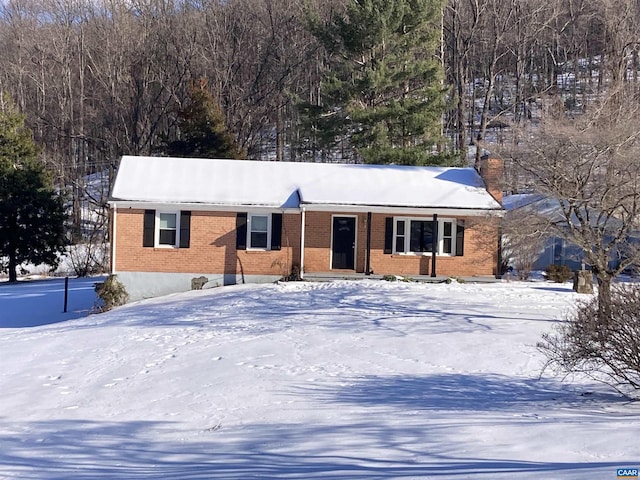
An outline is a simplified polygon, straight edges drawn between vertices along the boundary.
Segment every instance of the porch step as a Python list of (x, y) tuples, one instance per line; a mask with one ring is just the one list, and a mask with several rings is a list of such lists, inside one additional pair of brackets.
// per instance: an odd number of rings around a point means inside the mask
[[(365, 279), (378, 280), (383, 280), (385, 275), (374, 274), (368, 275), (361, 273), (337, 272), (329, 272), (325, 273), (304, 273), (304, 281), (323, 281), (346, 280), (361, 280)], [(413, 281), (425, 283), (443, 283), (454, 277), (446, 276), (440, 276), (432, 277), (429, 275), (410, 275), (405, 277)], [(502, 280), (494, 276), (463, 276), (461, 277), (455, 277), (467, 283), (492, 283), (499, 282)]]

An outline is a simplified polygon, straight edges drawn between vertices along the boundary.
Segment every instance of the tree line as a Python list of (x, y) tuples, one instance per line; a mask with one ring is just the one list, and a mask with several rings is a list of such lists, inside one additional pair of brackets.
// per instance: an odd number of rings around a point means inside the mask
[[(239, 151), (253, 159), (288, 161), (367, 161), (366, 145), (376, 145), (375, 152), (388, 152), (399, 144), (407, 148), (428, 142), (436, 156), (449, 162), (464, 161), (470, 145), (510, 141), (505, 125), (536, 123), (542, 110), (580, 111), (614, 83), (637, 91), (640, 8), (634, 0), (401, 0), (156, 0), (7, 0), (0, 5), (0, 40), (4, 50), (0, 63), (0, 90), (9, 93), (26, 117), (46, 164), (72, 200), (74, 235), (82, 237), (82, 201), (104, 197), (103, 180), (89, 184), (90, 175), (111, 176), (121, 154), (147, 155), (162, 152), (166, 145), (182, 140), (181, 117), (192, 102), (193, 83), (204, 80)], [(404, 116), (411, 121), (380, 123), (379, 116)], [(419, 152), (412, 152), (399, 162), (424, 162)], [(408, 36), (392, 38), (394, 21)], [(346, 100), (363, 108), (344, 109)], [(384, 72), (403, 70), (402, 78)]]

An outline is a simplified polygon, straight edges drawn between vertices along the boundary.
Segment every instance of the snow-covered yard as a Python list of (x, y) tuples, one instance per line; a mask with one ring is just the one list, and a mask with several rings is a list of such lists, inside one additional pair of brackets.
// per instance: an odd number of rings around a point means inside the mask
[(22, 281), (12, 284), (5, 281), (0, 282), (0, 328), (31, 327), (55, 323), (85, 317), (94, 310), (96, 304), (95, 283), (104, 279), (104, 277), (70, 278), (67, 293), (67, 312), (64, 311), (65, 301), (65, 279), (60, 277), (46, 278), (39, 278)]
[[(0, 328), (0, 380), (0, 479), (228, 479), (267, 478), (312, 479), (442, 478), (615, 479), (617, 467), (640, 467), (640, 406), (584, 379), (538, 379), (542, 358), (534, 344), (578, 299), (569, 286), (539, 282), (482, 284), (425, 284), (373, 281), (244, 285), (192, 292), (131, 304), (108, 313), (64, 321), (56, 310), (48, 323), (40, 312), (37, 322), (16, 316), (18, 302), (33, 306), (39, 299), (35, 283), (14, 286), (0, 285)], [(93, 303), (87, 290), (86, 305), (73, 308), (89, 310)]]

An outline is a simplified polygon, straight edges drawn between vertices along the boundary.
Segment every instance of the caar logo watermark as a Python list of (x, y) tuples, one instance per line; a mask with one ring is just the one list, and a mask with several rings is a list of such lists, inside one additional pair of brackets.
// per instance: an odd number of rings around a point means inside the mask
[(617, 478), (620, 479), (638, 479), (638, 471), (640, 471), (636, 468), (618, 468), (616, 472), (617, 474)]

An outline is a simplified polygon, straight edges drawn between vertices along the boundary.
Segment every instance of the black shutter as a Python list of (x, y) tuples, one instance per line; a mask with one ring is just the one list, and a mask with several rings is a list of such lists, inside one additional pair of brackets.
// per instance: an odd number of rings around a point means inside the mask
[(392, 254), (393, 236), (393, 217), (385, 217), (385, 237), (384, 250), (384, 254)]
[(191, 211), (180, 211), (180, 227), (179, 248), (189, 248), (190, 244), (190, 227)]
[(236, 221), (236, 250), (246, 250), (247, 226), (247, 213), (239, 212), (238, 211)]
[(456, 229), (456, 256), (463, 256), (464, 252), (464, 221), (458, 219)]
[(155, 210), (145, 210), (144, 214), (143, 227), (143, 247), (154, 247), (155, 241)]
[(282, 226), (282, 214), (278, 213), (274, 213), (272, 215), (272, 219), (271, 246), (271, 250), (281, 250)]
[(437, 261), (438, 245), (438, 239), (439, 235), (438, 228), (438, 215), (434, 213), (432, 223), (432, 231), (431, 262), (431, 272), (430, 276), (435, 278), (437, 275), (436, 265)]

